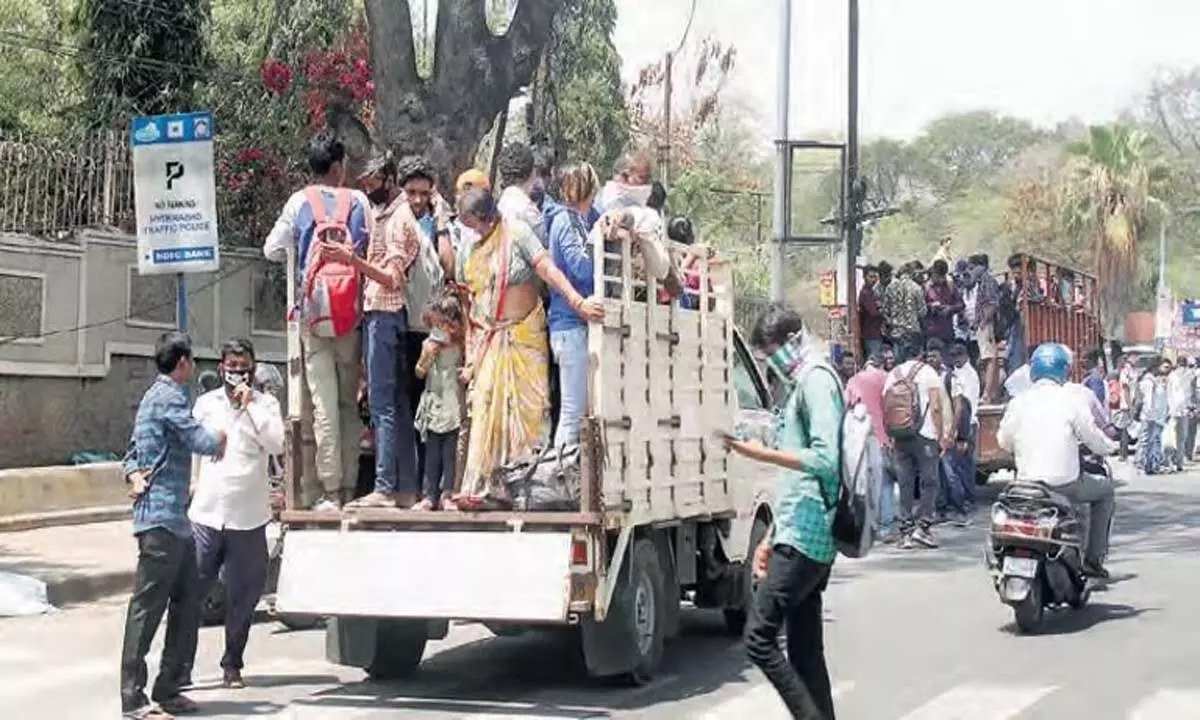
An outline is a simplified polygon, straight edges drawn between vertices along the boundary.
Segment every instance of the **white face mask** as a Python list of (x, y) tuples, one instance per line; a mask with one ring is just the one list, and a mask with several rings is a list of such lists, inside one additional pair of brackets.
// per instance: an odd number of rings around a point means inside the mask
[(603, 204), (606, 210), (621, 209), (632, 207), (645, 207), (652, 192), (652, 185), (629, 185), (613, 182), (606, 189)]

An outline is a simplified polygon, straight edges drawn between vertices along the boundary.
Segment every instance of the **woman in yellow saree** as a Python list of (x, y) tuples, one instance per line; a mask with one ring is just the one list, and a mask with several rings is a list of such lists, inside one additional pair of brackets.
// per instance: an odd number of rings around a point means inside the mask
[(462, 378), (469, 384), (470, 429), (467, 455), (460, 491), (454, 503), (459, 509), (498, 509), (510, 504), (506, 489), (493, 478), (495, 469), (524, 455), (542, 443), (548, 434), (549, 394), (547, 321), (539, 279), (564, 295), (575, 310), (590, 323), (603, 320), (604, 310), (601, 300), (583, 298), (554, 264), (534, 233), (524, 222), (501, 219), (492, 195), (484, 190), (472, 190), (463, 197), (459, 210), (461, 222), (475, 232), (477, 241), (459, 248), (454, 272), (469, 298), (470, 326)]

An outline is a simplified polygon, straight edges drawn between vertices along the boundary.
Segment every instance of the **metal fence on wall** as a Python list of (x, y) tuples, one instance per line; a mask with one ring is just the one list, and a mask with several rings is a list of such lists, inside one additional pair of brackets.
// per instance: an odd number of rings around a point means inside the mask
[(105, 131), (92, 133), (70, 140), (0, 136), (0, 232), (20, 233), (42, 237), (64, 237), (77, 228), (106, 226), (132, 232), (134, 225), (133, 172), (129, 145), (125, 133)]

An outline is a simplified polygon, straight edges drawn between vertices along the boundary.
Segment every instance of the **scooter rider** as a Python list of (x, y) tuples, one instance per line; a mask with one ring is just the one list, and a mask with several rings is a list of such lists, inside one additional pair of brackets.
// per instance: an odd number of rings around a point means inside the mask
[(1102, 565), (1108, 548), (1110, 526), (1115, 507), (1114, 488), (1107, 478), (1080, 472), (1079, 443), (1105, 458), (1117, 447), (1100, 429), (1082, 395), (1067, 384), (1072, 358), (1071, 350), (1058, 343), (1044, 343), (1035, 350), (1029, 363), (1033, 385), (1008, 403), (997, 433), (997, 441), (1000, 447), (1015, 454), (1016, 477), (1045, 483), (1077, 504), (1089, 506), (1089, 521), (1084, 561), (1086, 574), (1104, 578), (1109, 575)]

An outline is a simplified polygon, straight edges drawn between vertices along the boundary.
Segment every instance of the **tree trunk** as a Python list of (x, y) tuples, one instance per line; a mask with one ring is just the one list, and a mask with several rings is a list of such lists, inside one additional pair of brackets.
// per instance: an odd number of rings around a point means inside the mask
[(376, 95), (376, 137), (401, 155), (416, 154), (425, 155), (438, 171), (440, 186), (447, 188), (453, 175), (471, 166), (477, 145), (512, 96), (531, 81), (555, 14), (566, 0), (520, 0), (511, 26), (503, 36), (494, 36), (487, 25), (483, 0), (440, 0), (437, 20), (435, 59), (432, 78), (423, 82), (417, 75), (411, 18), (407, 0), (365, 0)]

